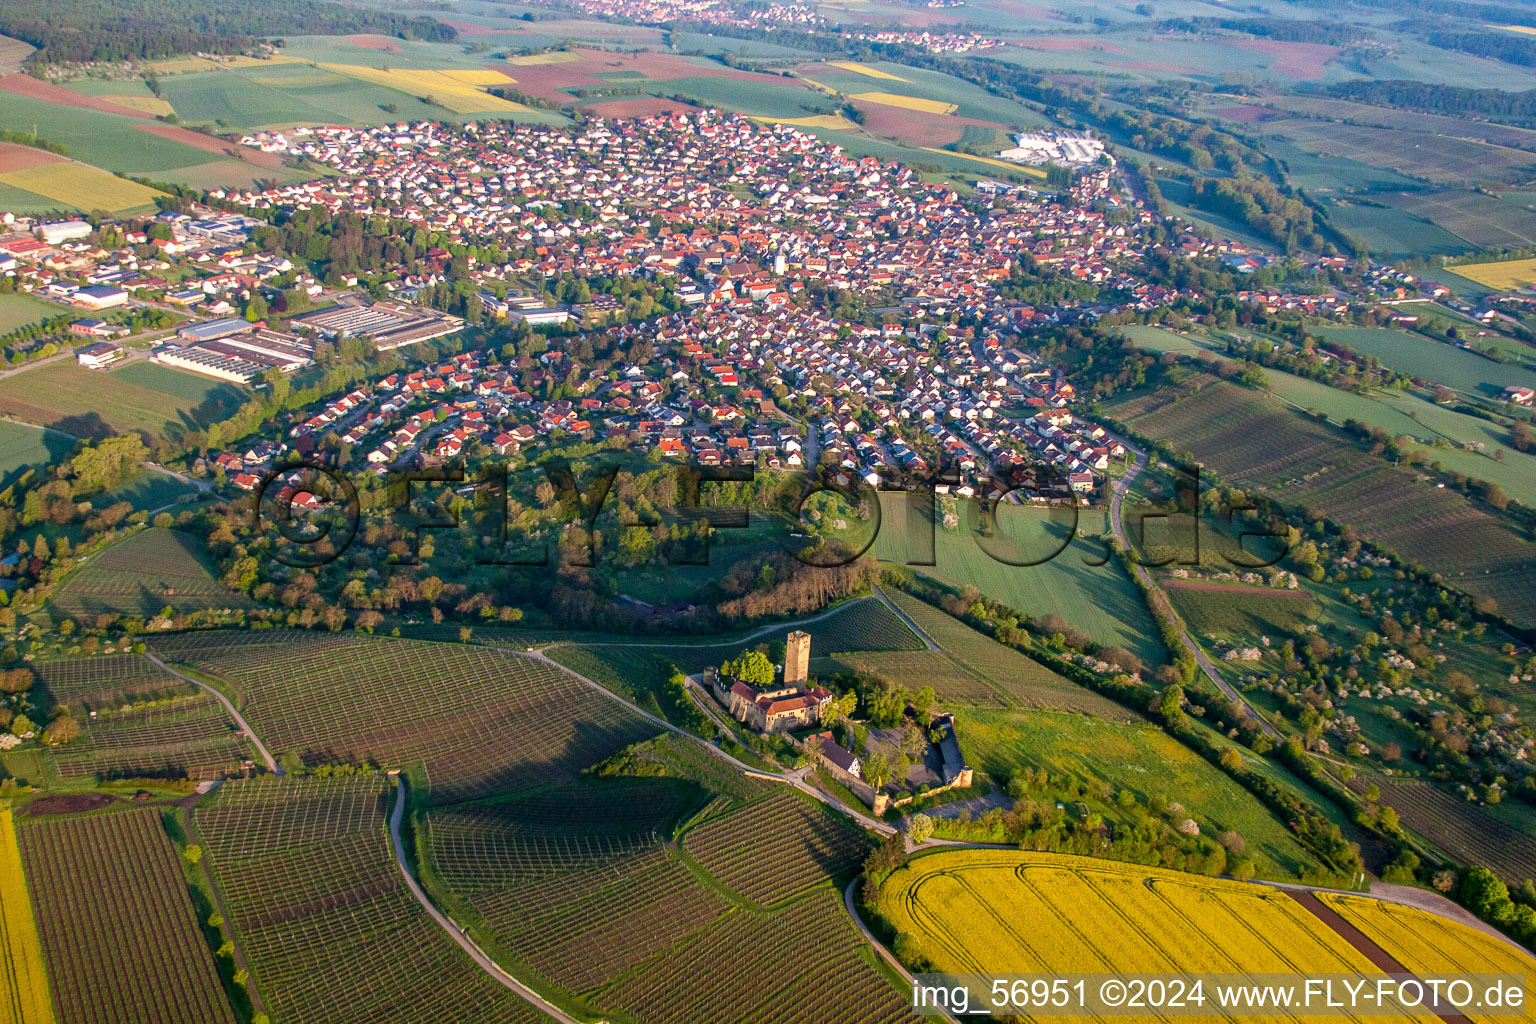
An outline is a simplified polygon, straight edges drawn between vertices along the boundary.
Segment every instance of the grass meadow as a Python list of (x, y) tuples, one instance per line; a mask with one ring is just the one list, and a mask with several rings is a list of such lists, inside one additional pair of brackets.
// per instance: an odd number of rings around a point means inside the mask
[[(986, 596), (1034, 617), (1055, 613), (1102, 644), (1124, 647), (1149, 664), (1161, 664), (1167, 656), (1139, 592), (1116, 563), (1098, 564), (1106, 555), (1105, 543), (1095, 536), (1104, 531), (1104, 514), (1083, 513), (1076, 535), (1063, 550), (1067, 526), (1047, 519), (1042, 510), (1006, 505), (1003, 510), (1004, 525), (997, 540), (983, 540), (975, 529), (948, 530), (931, 524), (935, 565), (911, 565), (912, 572), (955, 589), (973, 584)], [(925, 558), (921, 524), (909, 523), (905, 494), (882, 492), (882, 524), (874, 550), (881, 560), (904, 564)], [(1016, 561), (1040, 559), (1059, 549), (1061, 553), (1039, 565), (1021, 566), (1006, 564), (982, 550), (984, 542)]]
[(0, 414), (83, 436), (94, 436), (142, 429), (158, 435), (174, 434), (191, 427), (195, 413), (232, 412), (242, 399), (242, 392), (231, 384), (160, 367), (134, 364), (106, 373), (81, 368), (71, 361), (59, 361), (0, 380)]
[(997, 779), (1004, 779), (1025, 767), (1133, 791), (1142, 802), (1156, 795), (1181, 804), (1207, 835), (1233, 829), (1243, 835), (1263, 873), (1289, 877), (1314, 863), (1292, 836), (1286, 826), (1237, 782), (1156, 726), (1106, 722), (1089, 716), (1036, 711), (972, 709), (957, 718), (959, 737), (969, 763)]

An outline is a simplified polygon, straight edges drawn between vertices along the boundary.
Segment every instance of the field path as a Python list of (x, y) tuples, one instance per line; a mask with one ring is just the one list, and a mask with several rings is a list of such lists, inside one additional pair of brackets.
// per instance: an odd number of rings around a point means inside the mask
[(400, 829), (406, 797), (402, 778), (395, 774), (395, 800), (389, 817), (389, 831), (392, 850), (405, 882), (412, 895), (428, 914), (470, 957), (484, 972), (538, 1010), (563, 1024), (580, 1024), (575, 1019), (567, 1015), (503, 969), (493, 960), (481, 951), (475, 943), (431, 902), (413, 875), (406, 859)]
[(880, 587), (875, 586), (875, 594), (881, 602), (904, 622), (912, 631), (920, 639), (927, 645), (927, 650), (931, 652), (939, 652), (943, 649), (936, 644), (926, 632), (888, 597)]
[[(912, 987), (915, 983), (913, 977), (897, 957), (880, 942), (864, 923), (857, 911), (854, 900), (855, 887), (862, 878), (862, 874), (850, 880), (844, 891), (844, 903), (847, 913), (864, 937), (879, 955), (883, 959)], [(955, 1018), (946, 1011), (940, 1010), (937, 1015), (953, 1024), (958, 1024)]]
[[(1393, 957), (1379, 945), (1310, 892), (1289, 891), (1287, 895), (1320, 920), (1382, 971), (1389, 974), (1413, 974), (1407, 967)], [(1447, 1024), (1472, 1024), (1465, 1015), (1452, 1012), (1444, 1012), (1431, 1008)], [(1432, 994), (1426, 997), (1426, 1002), (1431, 1002), (1434, 998)]]
[[(1217, 667), (1190, 635), (1186, 627), (1180, 634), (1180, 643), (1191, 654), (1202, 671), (1220, 691), (1232, 701), (1247, 708), (1266, 733), (1277, 740), (1281, 738), (1279, 733), (1238, 691), (1225, 681)], [(1134, 465), (1111, 487), (1110, 522), (1114, 537), (1127, 552), (1131, 550), (1123, 520), (1123, 499), (1131, 484), (1147, 465), (1147, 454), (1123, 438), (1117, 438), (1134, 456)], [(1133, 564), (1133, 570), (1139, 580), (1150, 589), (1160, 588), (1144, 565)]]
[(144, 657), (167, 673), (194, 685), (214, 696), (225, 708), (240, 728), (256, 748), (269, 770), (277, 777), (284, 774), (269, 751), (230, 700), (222, 693), (210, 686), (171, 668), (155, 655), (146, 651)]

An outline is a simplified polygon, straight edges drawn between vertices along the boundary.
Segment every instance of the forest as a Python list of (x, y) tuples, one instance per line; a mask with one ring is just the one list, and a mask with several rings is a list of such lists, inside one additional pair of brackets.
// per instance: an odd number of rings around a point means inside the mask
[(1536, 118), (1536, 90), (1511, 91), (1429, 83), (1409, 80), (1362, 80), (1334, 83), (1326, 89), (1328, 95), (1361, 103), (1402, 108), (1448, 115), (1469, 115), (1518, 123)]
[(260, 4), (222, 4), (206, 0), (136, 0), (131, 6), (108, 0), (9, 0), (0, 7), (0, 33), (37, 46), (28, 63), (73, 62), (160, 59), (187, 53), (237, 53), (253, 47), (258, 38), (302, 34), (322, 35), (371, 33), (442, 42), (456, 39), (457, 31), (435, 19), (346, 6), (326, 0), (273, 0)]

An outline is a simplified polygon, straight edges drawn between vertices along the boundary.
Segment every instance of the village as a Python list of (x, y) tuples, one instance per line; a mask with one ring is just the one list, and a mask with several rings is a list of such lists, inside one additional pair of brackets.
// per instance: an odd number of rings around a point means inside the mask
[[(981, 180), (969, 197), (898, 165), (851, 156), (803, 131), (703, 110), (622, 121), (593, 119), (578, 133), (510, 123), (401, 123), (368, 129), (312, 127), (253, 133), (244, 142), (330, 167), (334, 176), (260, 191), (212, 191), (210, 203), (124, 226), (11, 219), (0, 244), (0, 267), (12, 287), (94, 314), (70, 324), (81, 365), (106, 369), (135, 351), (130, 317), (150, 310), (173, 317), (174, 332), (154, 335), (152, 358), (179, 369), (249, 385), (302, 370), (349, 340), (410, 356), (416, 343), (476, 333), (486, 340), (441, 360), (382, 375), (321, 401), (279, 438), (254, 438), (207, 456), (231, 488), (249, 491), (283, 453), (323, 454), (340, 469), (379, 473), (486, 457), (518, 457), (553, 439), (593, 442), (658, 458), (789, 471), (824, 465), (875, 487), (943, 472), (950, 494), (1058, 504), (1097, 497), (1126, 449), (1077, 413), (1074, 385), (1021, 342), (1030, 333), (1203, 297), (1145, 282), (1139, 264), (1151, 249), (1220, 260), (1241, 274), (1261, 270), (1275, 258), (1184, 230), (1173, 237), (1109, 164), (1083, 166), (1066, 192)], [(379, 266), (332, 270), (324, 283), (291, 254), (260, 246), (269, 221), (319, 214), (407, 225)], [(1258, 310), (1337, 318), (1372, 302), (1387, 316), (1412, 320), (1411, 301), (1436, 301), (1444, 287), (1376, 263), (1359, 269), (1371, 295), (1242, 290), (1236, 298)], [(1056, 283), (1047, 302), (1007, 297), (1021, 259)], [(618, 300), (601, 283), (627, 281), (641, 288)], [(1309, 257), (1317, 270), (1343, 270), (1344, 257)]]

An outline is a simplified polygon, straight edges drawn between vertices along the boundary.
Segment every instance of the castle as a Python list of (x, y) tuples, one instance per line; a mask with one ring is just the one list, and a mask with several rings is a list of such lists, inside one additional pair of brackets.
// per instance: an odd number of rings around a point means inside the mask
[(786, 651), (782, 683), (758, 689), (743, 681), (735, 681), (726, 693), (719, 693), (724, 681), (716, 677), (716, 690), (734, 718), (758, 731), (768, 733), (789, 731), (819, 724), (824, 707), (832, 697), (831, 692), (819, 686), (808, 686), (811, 636), (803, 631), (793, 631), (786, 637)]

